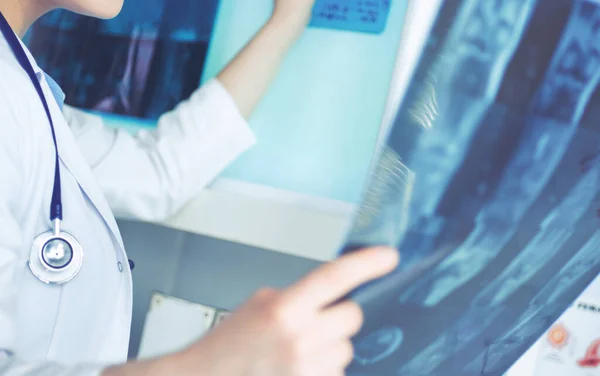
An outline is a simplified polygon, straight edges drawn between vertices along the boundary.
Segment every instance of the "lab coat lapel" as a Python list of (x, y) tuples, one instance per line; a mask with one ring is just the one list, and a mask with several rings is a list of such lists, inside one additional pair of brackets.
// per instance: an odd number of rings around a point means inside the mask
[(54, 120), (58, 144), (59, 154), (61, 161), (64, 165), (75, 178), (83, 191), (101, 215), (117, 241), (124, 251), (124, 244), (114, 216), (103, 194), (100, 189), (90, 168), (80, 151), (79, 147), (64, 118), (60, 117)]
[[(23, 42), (19, 40), (24, 51), (31, 64), (33, 69), (41, 83), (52, 117), (57, 139), (60, 160), (63, 164), (75, 178), (79, 185), (90, 201), (96, 208), (111, 231), (122, 251), (124, 251), (124, 245), (114, 216), (103, 194), (97, 184), (90, 167), (87, 164), (71, 131), (62, 115), (62, 100), (65, 98), (63, 93), (57, 93), (60, 89), (56, 83), (48, 81), (49, 76), (45, 75), (38, 66), (30, 52)], [(56, 100), (47, 100), (52, 97)], [(55, 98), (58, 96), (62, 98)]]

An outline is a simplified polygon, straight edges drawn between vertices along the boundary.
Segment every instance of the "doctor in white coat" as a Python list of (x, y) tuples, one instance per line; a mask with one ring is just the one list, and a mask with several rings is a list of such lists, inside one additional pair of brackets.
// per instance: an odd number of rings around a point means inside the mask
[[(214, 81), (209, 82), (171, 112), (160, 117), (158, 130), (134, 135), (106, 128), (101, 119), (63, 105), (64, 96), (58, 85), (39, 68), (19, 38), (40, 15), (59, 7), (98, 17), (112, 17), (119, 12), (123, 0), (0, 0), (0, 11), (5, 27), (0, 45), (0, 375), (207, 375), (230, 376), (341, 375), (352, 357), (351, 337), (360, 329), (362, 318), (358, 305), (341, 299), (353, 287), (391, 271), (399, 260), (396, 250), (369, 249), (327, 264), (285, 291), (263, 290), (203, 340), (176, 354), (140, 363), (126, 363), (132, 308), (131, 271), (114, 215), (149, 220), (163, 219), (179, 209), (233, 160), (256, 141), (246, 121), (275, 74), (284, 54), (303, 30), (309, 18), (314, 0), (276, 0), (273, 16), (249, 44)], [(60, 284), (45, 284), (27, 263), (38, 259), (32, 244), (37, 236), (53, 228), (50, 212), (55, 180), (57, 149), (63, 211), (61, 229), (76, 237), (85, 255), (75, 278)], [(49, 111), (45, 111), (34, 80), (38, 82)], [(18, 61), (16, 50), (24, 52), (25, 61)], [(30, 77), (26, 72), (26, 65), (33, 69)]]

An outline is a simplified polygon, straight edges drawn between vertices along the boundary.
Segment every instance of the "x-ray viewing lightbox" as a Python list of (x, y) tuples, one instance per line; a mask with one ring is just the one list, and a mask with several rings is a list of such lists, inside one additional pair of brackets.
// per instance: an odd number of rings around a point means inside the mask
[[(406, 0), (395, 0), (392, 6), (386, 30), (380, 34), (374, 34), (323, 28), (310, 28), (290, 53), (275, 83), (250, 122), (258, 137), (258, 144), (224, 172), (222, 176), (302, 194), (356, 204), (374, 151), (384, 113), (404, 18)], [(208, 57), (204, 78), (214, 77), (269, 16), (272, 0), (247, 2), (224, 0), (221, 5)], [(338, 1), (338, 3), (363, 3), (354, 1)]]
[[(318, 0), (310, 27), (289, 53), (276, 80), (250, 121), (259, 143), (235, 162), (222, 174), (222, 178), (276, 189), (294, 195), (306, 196), (350, 204), (356, 204), (375, 148), (385, 110), (404, 19), (406, 0), (388, 1)], [(273, 0), (242, 1), (238, 0), (127, 0), (121, 15), (110, 21), (98, 21), (64, 12), (55, 12), (34, 26), (29, 36), (29, 44), (40, 65), (64, 87), (68, 104), (102, 114), (109, 125), (134, 130), (155, 126), (157, 117), (190, 95), (201, 83), (215, 77), (267, 20), (272, 11)]]

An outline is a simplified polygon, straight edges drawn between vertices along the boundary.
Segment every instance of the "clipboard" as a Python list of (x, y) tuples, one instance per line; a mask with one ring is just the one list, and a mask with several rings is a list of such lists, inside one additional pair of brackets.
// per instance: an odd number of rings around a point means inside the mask
[(178, 351), (198, 340), (210, 331), (217, 315), (216, 308), (187, 301), (160, 293), (155, 293), (151, 299), (150, 306), (147, 314), (138, 355), (138, 359), (147, 359)]

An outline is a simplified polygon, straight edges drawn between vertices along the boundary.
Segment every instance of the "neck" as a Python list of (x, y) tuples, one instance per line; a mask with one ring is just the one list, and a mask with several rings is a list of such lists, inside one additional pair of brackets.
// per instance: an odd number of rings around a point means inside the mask
[(15, 33), (22, 38), (32, 24), (40, 17), (54, 8), (51, 0), (0, 0), (0, 11), (4, 16)]

